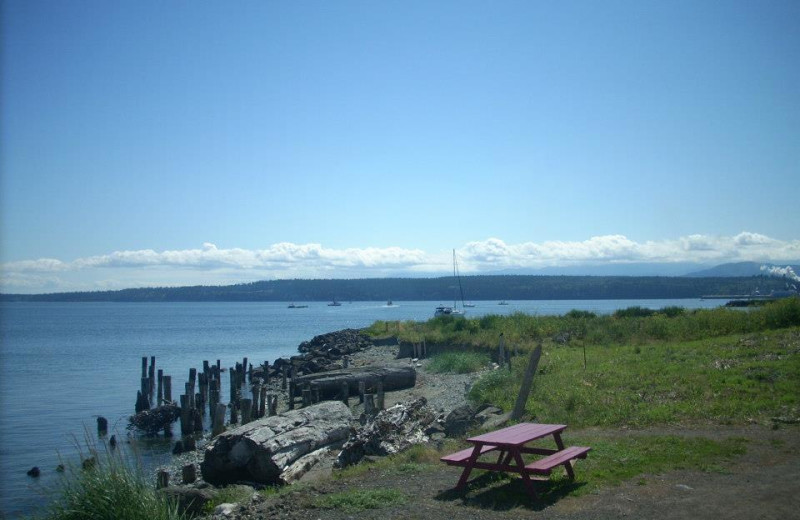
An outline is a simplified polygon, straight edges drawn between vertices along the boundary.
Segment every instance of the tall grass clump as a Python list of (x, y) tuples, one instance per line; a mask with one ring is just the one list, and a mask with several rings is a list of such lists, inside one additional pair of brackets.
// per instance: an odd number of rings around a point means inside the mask
[(455, 373), (460, 374), (477, 372), (486, 366), (489, 362), (489, 357), (487, 353), (483, 352), (457, 351), (450, 351), (437, 354), (432, 357), (428, 366), (428, 370), (435, 373)]
[(119, 451), (115, 452), (109, 451), (98, 457), (95, 450), (91, 450), (95, 463), (68, 467), (56, 488), (54, 499), (41, 519), (49, 520), (181, 520), (185, 517), (178, 513), (177, 505), (155, 491), (153, 482), (147, 482), (140, 468), (131, 465)]

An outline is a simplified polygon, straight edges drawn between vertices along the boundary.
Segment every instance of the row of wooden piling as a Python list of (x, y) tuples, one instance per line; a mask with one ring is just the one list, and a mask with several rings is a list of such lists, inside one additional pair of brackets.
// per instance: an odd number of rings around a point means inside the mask
[[(204, 420), (208, 420), (213, 436), (225, 430), (225, 418), (229, 413), (229, 424), (244, 424), (263, 417), (277, 415), (278, 394), (270, 391), (269, 361), (262, 364), (258, 377), (254, 377), (253, 365), (248, 363), (248, 358), (244, 357), (242, 362), (228, 368), (230, 400), (228, 404), (220, 402), (223, 370), (220, 359), (213, 364), (204, 359), (201, 372), (194, 368), (189, 368), (189, 376), (184, 387), (184, 393), (178, 396), (182, 437), (204, 432)], [(136, 413), (165, 404), (172, 404), (172, 378), (156, 368), (156, 357), (142, 356), (142, 368), (141, 387), (137, 392)], [(319, 387), (312, 382), (301, 386), (295, 383), (296, 367), (284, 364), (280, 372), (280, 388), (288, 393), (288, 409), (310, 406), (323, 400)], [(379, 381), (374, 387), (366, 388), (365, 382), (359, 382), (358, 401), (365, 406), (365, 413), (372, 414), (384, 408), (384, 397), (383, 384)], [(349, 406), (349, 385), (344, 382), (338, 398)], [(172, 436), (170, 424), (164, 427), (165, 436)], [(345, 357), (345, 366), (350, 361)]]

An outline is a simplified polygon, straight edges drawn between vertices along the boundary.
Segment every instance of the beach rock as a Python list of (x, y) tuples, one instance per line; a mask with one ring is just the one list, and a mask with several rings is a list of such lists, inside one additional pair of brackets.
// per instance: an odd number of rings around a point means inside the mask
[(365, 456), (376, 455), (382, 456), (400, 452), (415, 444), (428, 442), (429, 438), (426, 432), (437, 419), (436, 415), (432, 409), (427, 406), (427, 401), (423, 396), (404, 403), (400, 403), (380, 412), (372, 418), (368, 418), (365, 425), (353, 431), (349, 439), (337, 457), (336, 467), (344, 467), (355, 464), (362, 460)]
[(258, 420), (220, 434), (205, 450), (201, 471), (204, 480), (215, 485), (224, 485), (242, 481), (250, 481), (262, 484), (279, 484), (288, 483), (296, 472), (292, 467), (295, 462), (307, 463), (299, 460), (306, 455), (326, 447), (341, 446), (349, 435), (352, 416), (347, 406), (337, 401), (327, 401), (305, 408)]
[(454, 409), (446, 416), (444, 426), (447, 437), (455, 437), (464, 435), (468, 430), (476, 424), (475, 415), (475, 409), (468, 404), (465, 404)]

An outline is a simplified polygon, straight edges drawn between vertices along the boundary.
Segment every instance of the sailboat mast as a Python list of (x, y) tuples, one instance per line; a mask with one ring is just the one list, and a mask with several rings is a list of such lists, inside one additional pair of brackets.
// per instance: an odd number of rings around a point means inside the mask
[[(460, 274), (457, 268), (457, 261), (454, 248), (453, 251), (454, 276), (457, 278), (459, 287), (462, 304), (462, 310), (464, 306), (464, 293), (462, 284), (460, 278)], [(455, 301), (454, 306), (455, 308)]]

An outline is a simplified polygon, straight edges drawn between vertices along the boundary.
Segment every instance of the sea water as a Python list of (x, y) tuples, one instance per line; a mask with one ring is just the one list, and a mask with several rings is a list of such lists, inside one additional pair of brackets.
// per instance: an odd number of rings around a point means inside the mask
[[(203, 359), (229, 368), (246, 357), (254, 364), (296, 354), (298, 345), (316, 335), (340, 329), (365, 327), (378, 320), (428, 320), (439, 302), (346, 302), (336, 308), (323, 302), (307, 302), (308, 308), (288, 308), (286, 303), (262, 302), (123, 303), (52, 303), (0, 302), (0, 516), (15, 517), (30, 513), (49, 499), (48, 490), (58, 481), (57, 464), (77, 460), (79, 450), (85, 450), (85, 435), (96, 441), (96, 416), (108, 418), (110, 431), (123, 443), (134, 442), (145, 467), (154, 467), (169, 460), (169, 443), (163, 440), (140, 442), (126, 430), (128, 416), (132, 414), (140, 384), (142, 356), (156, 356), (156, 367), (172, 377), (173, 399), (182, 393), (191, 367), (202, 369)], [(694, 300), (562, 300), (558, 301), (509, 301), (507, 306), (492, 302), (478, 302), (466, 311), (468, 317), (519, 312), (540, 315), (561, 315), (574, 308), (602, 314), (633, 305), (656, 309), (674, 305), (689, 308), (713, 308), (725, 302)], [(38, 480), (25, 475), (33, 465), (42, 469)], [(229, 388), (224, 378), (222, 386), (224, 402)]]

